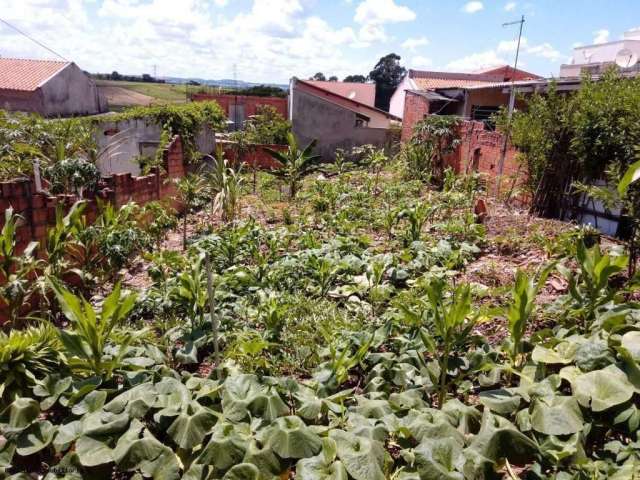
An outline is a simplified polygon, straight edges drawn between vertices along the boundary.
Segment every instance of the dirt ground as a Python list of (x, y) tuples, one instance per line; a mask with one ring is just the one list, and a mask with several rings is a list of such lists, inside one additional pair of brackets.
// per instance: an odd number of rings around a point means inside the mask
[(148, 106), (155, 100), (153, 97), (121, 87), (113, 86), (99, 86), (99, 91), (107, 100), (109, 106), (123, 107), (124, 106)]
[[(524, 208), (507, 208), (499, 202), (487, 200), (488, 216), (485, 220), (486, 234), (485, 244), (480, 254), (462, 271), (457, 280), (471, 283), (491, 291), (487, 298), (493, 303), (502, 303), (506, 305), (509, 300), (509, 291), (514, 281), (516, 270), (521, 269), (534, 275), (552, 260), (549, 253), (540, 246), (542, 238), (551, 239), (575, 227), (570, 223), (531, 216)], [(253, 218), (262, 225), (282, 223), (282, 210), (287, 204), (265, 204), (257, 195), (247, 195), (242, 200), (240, 218)], [(144, 289), (152, 285), (147, 273), (149, 263), (139, 256), (129, 268), (122, 271), (123, 283), (131, 288)], [(193, 237), (206, 229), (215, 229), (222, 224), (219, 215), (212, 216), (209, 209), (205, 209), (189, 215), (187, 222), (187, 238)], [(537, 298), (538, 305), (548, 305), (567, 292), (567, 282), (557, 271), (551, 274)], [(508, 334), (504, 318), (494, 318), (489, 322), (479, 324), (475, 332), (484, 336), (492, 343), (498, 343)], [(182, 218), (178, 227), (169, 233), (160, 248), (171, 250), (182, 250)], [(617, 243), (615, 239), (602, 237), (603, 247), (610, 247)]]

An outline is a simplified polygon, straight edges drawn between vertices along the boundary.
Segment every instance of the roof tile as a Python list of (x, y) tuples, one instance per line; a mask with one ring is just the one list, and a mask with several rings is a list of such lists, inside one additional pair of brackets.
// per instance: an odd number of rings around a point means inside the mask
[(26, 59), (6, 58), (0, 57), (0, 89), (6, 90), (25, 91), (34, 91), (48, 79), (67, 66), (71, 62), (48, 60), (38, 60)]

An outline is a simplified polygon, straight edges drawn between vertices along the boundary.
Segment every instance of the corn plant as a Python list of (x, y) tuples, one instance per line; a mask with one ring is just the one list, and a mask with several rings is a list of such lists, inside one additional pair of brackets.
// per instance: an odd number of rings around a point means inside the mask
[(442, 279), (435, 279), (425, 286), (429, 304), (430, 314), (435, 336), (429, 335), (425, 329), (421, 330), (421, 338), (426, 348), (435, 358), (439, 367), (439, 381), (438, 404), (440, 409), (444, 404), (449, 387), (448, 378), (448, 370), (451, 355), (463, 350), (469, 342), (471, 332), (477, 321), (478, 315), (471, 315), (471, 289), (469, 284), (459, 285), (453, 290), (448, 300), (445, 290), (446, 284)]
[[(11, 330), (8, 335), (0, 331), (0, 399), (12, 401), (17, 397), (26, 396), (37, 380), (41, 379), (46, 375), (54, 372), (60, 368), (59, 343), (56, 329), (50, 323), (43, 323), (35, 327), (29, 327), (23, 330)], [(0, 401), (0, 407), (5, 408), (4, 401)]]
[(215, 157), (212, 157), (212, 170), (205, 176), (211, 200), (211, 211), (212, 217), (219, 210), (223, 220), (228, 222), (234, 220), (236, 214), (243, 181), (241, 176), (242, 170), (242, 164), (235, 170), (228, 162), (221, 147), (217, 148)]
[(316, 145), (316, 140), (311, 141), (304, 149), (300, 150), (297, 142), (293, 133), (289, 132), (287, 135), (288, 146), (287, 151), (282, 152), (266, 148), (266, 151), (281, 165), (266, 172), (285, 181), (289, 187), (290, 198), (295, 198), (297, 193), (299, 182), (306, 176), (315, 171), (317, 162), (321, 157), (312, 153)]
[(435, 212), (435, 207), (424, 203), (418, 203), (412, 207), (401, 210), (397, 215), (397, 220), (407, 220), (408, 225), (405, 237), (408, 242), (419, 241), (421, 238), (423, 227)]
[(16, 237), (16, 228), (21, 217), (15, 214), (13, 208), (5, 209), (5, 221), (0, 233), (0, 279), (2, 283), (0, 287), (0, 300), (8, 307), (8, 318), (13, 327), (17, 326), (18, 319), (21, 307), (28, 303), (35, 290), (35, 284), (30, 277), (40, 269), (43, 264), (34, 256), (38, 245), (35, 241), (30, 243), (21, 255), (16, 255), (17, 242)]
[(583, 320), (583, 326), (588, 329), (595, 317), (596, 310), (610, 301), (614, 298), (616, 290), (609, 286), (610, 278), (627, 268), (629, 257), (625, 255), (618, 255), (602, 254), (598, 243), (591, 248), (587, 248), (581, 239), (577, 247), (577, 259), (579, 270), (577, 274), (559, 264), (558, 269), (565, 277), (569, 284), (569, 294), (573, 304), (573, 313)]
[(112, 292), (106, 297), (99, 311), (85, 299), (77, 296), (63, 286), (58, 280), (51, 278), (49, 282), (64, 315), (72, 324), (73, 330), (59, 330), (60, 339), (69, 358), (69, 365), (73, 369), (107, 379), (111, 378), (115, 369), (119, 368), (130, 344), (135, 340), (136, 335), (132, 333), (119, 345), (115, 355), (105, 355), (105, 349), (115, 328), (121, 325), (134, 307), (137, 295), (133, 293), (122, 294), (120, 282), (115, 285)]
[(182, 236), (183, 250), (186, 250), (187, 240), (187, 233), (188, 215), (194, 207), (197, 199), (201, 193), (206, 188), (202, 177), (196, 174), (189, 173), (175, 182), (177, 189), (178, 197), (184, 208), (183, 227)]
[(511, 363), (516, 368), (518, 364), (518, 357), (522, 352), (522, 345), (527, 325), (535, 310), (535, 300), (538, 293), (545, 283), (547, 278), (555, 264), (552, 264), (543, 270), (538, 278), (537, 282), (526, 273), (519, 269), (516, 271), (515, 282), (511, 292), (512, 298), (512, 302), (506, 309), (505, 313), (508, 321), (508, 325), (510, 336), (510, 349), (509, 354), (511, 358)]
[(65, 270), (69, 268), (69, 255), (71, 246), (77, 239), (79, 233), (84, 229), (85, 225), (82, 218), (86, 203), (82, 202), (76, 202), (65, 216), (62, 205), (58, 204), (56, 208), (56, 221), (55, 225), (47, 230), (47, 234), (45, 242), (45, 246), (47, 257), (47, 274), (52, 275), (59, 278)]

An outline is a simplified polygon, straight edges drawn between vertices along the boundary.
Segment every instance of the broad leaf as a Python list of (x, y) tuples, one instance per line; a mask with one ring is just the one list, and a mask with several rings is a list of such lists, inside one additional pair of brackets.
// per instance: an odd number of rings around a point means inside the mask
[(573, 385), (574, 394), (581, 405), (585, 407), (590, 408), (595, 412), (599, 412), (624, 403), (630, 399), (634, 392), (634, 387), (629, 381), (625, 373), (614, 365), (611, 365), (604, 369), (586, 373), (575, 378)]
[(549, 435), (568, 435), (576, 433), (582, 430), (583, 426), (583, 420), (579, 405), (574, 397), (567, 397), (553, 396), (551, 397), (541, 398), (535, 401), (531, 415), (531, 426), (537, 431)]

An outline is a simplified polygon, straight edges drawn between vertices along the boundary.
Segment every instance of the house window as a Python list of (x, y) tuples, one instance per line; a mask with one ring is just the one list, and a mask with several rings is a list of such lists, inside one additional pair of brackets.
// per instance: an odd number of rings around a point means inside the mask
[(360, 114), (356, 114), (355, 127), (358, 128), (367, 128), (370, 120), (369, 117)]

